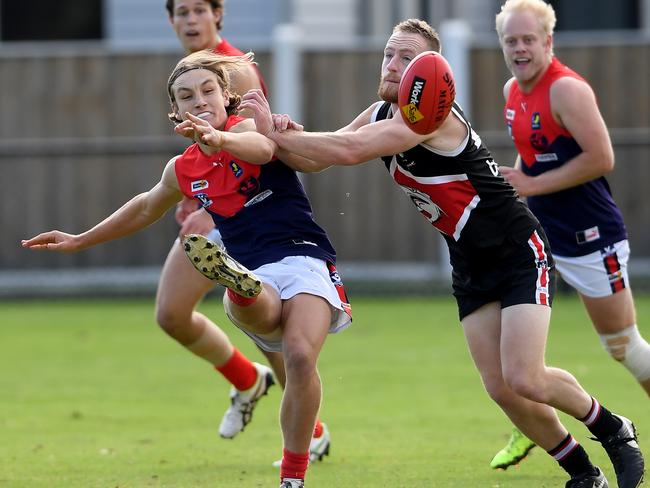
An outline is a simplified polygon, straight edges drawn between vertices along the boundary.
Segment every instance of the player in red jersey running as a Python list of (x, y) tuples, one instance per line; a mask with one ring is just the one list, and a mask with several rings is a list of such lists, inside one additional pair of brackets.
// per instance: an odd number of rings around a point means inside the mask
[[(553, 261), (543, 229), (501, 174), (490, 153), (456, 104), (438, 130), (430, 134), (419, 135), (409, 129), (398, 113), (397, 97), (400, 80), (405, 68), (414, 57), (427, 50), (440, 51), (438, 35), (425, 21), (410, 19), (397, 25), (385, 47), (379, 89), (380, 102), (374, 103), (349, 124), (336, 132), (309, 133), (285, 116), (272, 116), (268, 104), (259, 90), (244, 95), (243, 106), (255, 111), (257, 129), (278, 143), (283, 150), (305, 158), (296, 167), (309, 171), (319, 171), (331, 165), (355, 165), (380, 157), (390, 175), (431, 225), (441, 232), (448, 245), (453, 272), (452, 284), (468, 346), (489, 395), (519, 428), (546, 450), (571, 476), (566, 487), (607, 487), (605, 477), (558, 419), (556, 409), (581, 420), (604, 445), (618, 473), (625, 471), (632, 476), (643, 476), (643, 461), (631, 422), (608, 411), (586, 392), (569, 372), (546, 366), (544, 356), (550, 318), (553, 289)], [(617, 456), (625, 450), (624, 458)]]
[[(582, 77), (560, 62), (553, 54), (553, 35), (556, 17), (552, 6), (540, 0), (507, 0), (496, 17), (496, 28), (506, 64), (513, 76), (504, 85), (505, 107), (505, 121), (518, 152), (515, 168), (501, 167), (501, 172), (522, 197), (527, 197), (529, 207), (539, 219), (549, 238), (557, 269), (565, 281), (577, 291), (606, 351), (626, 367), (650, 396), (650, 345), (640, 334), (636, 324), (636, 313), (627, 270), (629, 246), (623, 217), (612, 197), (605, 175), (614, 168), (614, 154), (610, 139), (592, 89)], [(495, 467), (506, 467), (517, 462), (509, 459), (505, 448), (495, 458), (502, 458)], [(630, 481), (619, 479), (619, 486), (630, 486)]]

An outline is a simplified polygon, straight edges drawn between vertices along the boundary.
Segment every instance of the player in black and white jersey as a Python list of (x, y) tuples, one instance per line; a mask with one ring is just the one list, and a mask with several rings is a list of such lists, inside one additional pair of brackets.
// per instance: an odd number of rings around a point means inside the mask
[[(500, 174), (488, 151), (457, 105), (436, 132), (425, 135), (415, 134), (397, 115), (397, 94), (402, 74), (411, 60), (424, 51), (441, 49), (437, 33), (424, 21), (411, 19), (396, 25), (384, 49), (379, 94), (383, 101), (373, 104), (348, 125), (335, 132), (309, 133), (287, 116), (272, 114), (260, 90), (244, 95), (242, 106), (254, 112), (258, 130), (276, 142), (282, 150), (278, 155), (286, 162), (303, 171), (319, 171), (331, 165), (355, 165), (381, 157), (395, 181), (408, 195), (425, 218), (442, 233), (449, 246), (453, 275), (453, 288), (468, 346), (489, 395), (519, 428), (558, 461), (571, 477), (566, 487), (607, 487), (607, 482), (600, 469), (592, 465), (585, 451), (559, 421), (556, 409), (581, 420), (599, 440), (615, 438), (629, 421), (611, 413), (586, 392), (571, 374), (563, 370), (546, 366), (544, 354), (550, 320), (553, 291), (552, 259), (545, 234), (537, 220)], [(626, 458), (627, 466), (615, 465), (615, 469), (643, 470), (643, 459), (637, 446), (633, 459)], [(636, 446), (636, 438), (624, 440)]]

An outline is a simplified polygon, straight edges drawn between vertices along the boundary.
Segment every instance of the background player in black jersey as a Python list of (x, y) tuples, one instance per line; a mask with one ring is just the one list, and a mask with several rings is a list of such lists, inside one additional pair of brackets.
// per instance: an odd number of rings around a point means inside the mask
[[(566, 282), (577, 290), (603, 346), (612, 357), (623, 364), (650, 396), (650, 345), (640, 334), (636, 324), (636, 312), (627, 272), (629, 248), (624, 222), (603, 176), (614, 168), (614, 153), (609, 135), (592, 89), (584, 79), (561, 63), (553, 54), (553, 34), (556, 16), (552, 6), (541, 0), (507, 0), (496, 17), (496, 28), (506, 64), (513, 76), (505, 83), (506, 121), (519, 154), (514, 168), (503, 167), (499, 170), (521, 195), (528, 198), (528, 203), (547, 233), (557, 269)], [(510, 443), (495, 456), (491, 466), (504, 468), (517, 462), (530, 446), (516, 431)]]
[(544, 356), (551, 311), (553, 262), (544, 233), (538, 222), (499, 173), (496, 163), (456, 105), (439, 129), (429, 135), (418, 135), (408, 128), (397, 113), (397, 94), (402, 73), (411, 60), (421, 52), (440, 49), (438, 35), (425, 21), (410, 19), (397, 25), (385, 46), (379, 88), (380, 102), (373, 104), (350, 123), (336, 132), (308, 133), (286, 116), (272, 116), (261, 91), (248, 92), (243, 98), (243, 106), (254, 111), (258, 130), (277, 142), (283, 151), (302, 157), (290, 161), (303, 171), (319, 171), (331, 165), (355, 165), (381, 157), (394, 180), (408, 193), (418, 189), (418, 209), (424, 208), (419, 200), (425, 195), (441, 211), (434, 215), (422, 213), (443, 235), (449, 246), (453, 275), (453, 288), (468, 346), (489, 395), (518, 427), (552, 455), (571, 476), (566, 487), (606, 487), (607, 482), (601, 470), (592, 465), (585, 451), (560, 422), (555, 409), (581, 420), (602, 443), (610, 456), (617, 474), (624, 473), (629, 481), (618, 485), (631, 488), (643, 478), (644, 462), (637, 444), (633, 425), (628, 419), (611, 413), (590, 396), (567, 371), (546, 366)]
[[(173, 244), (165, 261), (159, 281), (156, 302), (156, 319), (161, 328), (189, 351), (213, 365), (231, 384), (231, 404), (224, 415), (219, 428), (220, 435), (225, 438), (232, 438), (242, 431), (251, 418), (257, 402), (273, 383), (270, 369), (264, 365), (252, 362), (235, 347), (224, 332), (211, 319), (194, 309), (205, 295), (214, 288), (215, 283), (199, 274), (189, 262), (177, 240)], [(238, 56), (244, 54), (228, 43), (221, 35), (224, 19), (224, 0), (166, 0), (165, 5), (171, 26), (187, 54), (207, 49), (226, 55)], [(215, 242), (221, 240), (212, 219), (203, 209), (197, 210), (196, 200), (185, 198), (176, 206), (175, 216), (180, 228), (179, 235), (194, 234), (206, 235)], [(255, 65), (248, 63), (231, 72), (231, 91), (240, 94), (254, 88), (265, 89), (264, 81)], [(329, 451), (330, 438), (328, 427), (317, 420), (310, 451), (312, 461), (320, 459)], [(284, 366), (281, 354), (262, 350), (272, 367), (276, 379), (284, 388), (285, 380)]]

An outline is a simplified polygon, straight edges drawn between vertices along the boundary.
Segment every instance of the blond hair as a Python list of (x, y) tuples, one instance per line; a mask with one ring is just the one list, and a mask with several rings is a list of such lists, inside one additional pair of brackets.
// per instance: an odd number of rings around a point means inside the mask
[[(179, 61), (169, 77), (167, 85), (169, 100), (172, 107), (172, 112), (167, 116), (174, 122), (182, 122), (181, 118), (176, 112), (176, 102), (173, 90), (173, 85), (178, 78), (183, 74), (191, 70), (200, 69), (208, 70), (216, 75), (217, 81), (222, 91), (227, 91), (230, 87), (230, 73), (250, 64), (253, 59), (253, 54), (250, 52), (242, 56), (228, 56), (214, 53), (212, 50), (203, 50), (191, 54), (183, 58)], [(226, 108), (228, 115), (236, 114), (241, 100), (240, 95), (229, 92), (229, 104)]]
[(437, 52), (441, 52), (441, 42), (438, 33), (426, 22), (424, 20), (411, 18), (401, 22), (396, 25), (393, 30), (393, 33), (402, 32), (407, 33), (418, 34), (426, 40), (431, 50)]
[(555, 12), (552, 6), (542, 0), (508, 0), (501, 6), (501, 10), (496, 16), (495, 22), (497, 34), (501, 42), (503, 35), (503, 26), (506, 16), (511, 13), (530, 11), (537, 19), (541, 28), (546, 35), (552, 36), (556, 23), (556, 17)]

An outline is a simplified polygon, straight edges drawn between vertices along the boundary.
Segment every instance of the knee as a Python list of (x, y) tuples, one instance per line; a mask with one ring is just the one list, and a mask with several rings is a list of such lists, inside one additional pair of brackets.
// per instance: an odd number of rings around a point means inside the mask
[(635, 324), (619, 332), (612, 334), (604, 334), (600, 335), (602, 345), (612, 358), (622, 363), (635, 377), (639, 381), (644, 381), (650, 378), (650, 346), (646, 340), (641, 336)]
[(311, 378), (316, 370), (316, 361), (312, 354), (305, 349), (299, 348), (294, 348), (285, 352), (284, 356), (286, 375), (296, 379), (304, 379)]
[(507, 406), (508, 405), (513, 394), (509, 388), (504, 382), (502, 377), (496, 378), (490, 378), (482, 377), (483, 381), (484, 387), (490, 398), (501, 407)]
[(548, 403), (548, 399), (546, 395), (546, 391), (544, 378), (540, 375), (532, 374), (526, 371), (516, 371), (518, 372), (506, 374), (505, 381), (510, 390), (519, 396), (535, 402), (544, 404)]
[(191, 310), (189, 313), (163, 304), (157, 304), (156, 306), (155, 315), (156, 321), (162, 330), (171, 336), (176, 337), (181, 329), (182, 330), (187, 322), (191, 319)]

